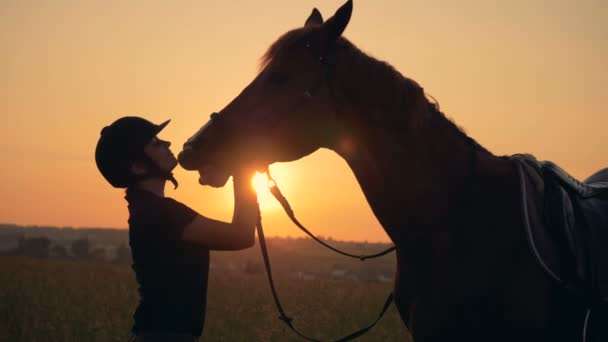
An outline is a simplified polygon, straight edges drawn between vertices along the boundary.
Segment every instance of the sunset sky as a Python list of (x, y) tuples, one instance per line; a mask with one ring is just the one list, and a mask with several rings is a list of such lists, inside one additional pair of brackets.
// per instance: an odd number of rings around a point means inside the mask
[[(0, 5), (0, 195), (0, 223), (86, 227), (127, 228), (127, 212), (123, 190), (111, 188), (97, 171), (94, 160), (94, 150), (101, 128), (123, 115), (138, 115), (159, 123), (171, 117), (172, 122), (159, 136), (173, 142), (172, 151), (177, 155), (184, 141), (206, 122), (211, 112), (219, 110), (256, 76), (259, 58), (273, 41), (288, 30), (302, 26), (314, 6), (328, 19), (344, 1), (336, 0), (181, 1), (137, 0), (1, 0)], [(581, 179), (608, 165), (608, 0), (459, 0), (355, 0), (352, 18), (344, 35), (368, 54), (392, 64), (400, 73), (417, 81), (426, 91), (439, 101), (442, 110), (478, 142), (496, 154), (533, 153), (540, 159), (553, 160)], [(306, 158), (293, 163), (272, 165), (270, 169), (301, 220), (314, 232), (342, 240), (388, 241), (345, 162), (331, 151), (321, 150)], [(198, 174), (177, 169), (178, 189), (167, 186), (166, 194), (213, 218), (230, 220), (232, 212), (232, 186), (219, 189), (198, 186)], [(259, 193), (267, 235), (302, 236), (266, 193)]]

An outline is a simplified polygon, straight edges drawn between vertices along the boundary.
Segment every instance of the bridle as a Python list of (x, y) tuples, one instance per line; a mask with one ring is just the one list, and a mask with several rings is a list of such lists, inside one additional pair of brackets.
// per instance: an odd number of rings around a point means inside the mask
[[(306, 98), (313, 98), (326, 80), (331, 79), (335, 65), (335, 61), (333, 57), (333, 51), (329, 50), (328, 57), (322, 55), (318, 57), (313, 57), (318, 61), (322, 68), (321, 76), (307, 88), (300, 93)], [(210, 113), (210, 120), (198, 130), (193, 136), (189, 138), (185, 144), (185, 146), (190, 146), (197, 147), (199, 144), (198, 138), (205, 130), (207, 128), (213, 125), (220, 126), (224, 129), (228, 120), (221, 114), (217, 112)], [(279, 124), (280, 120), (276, 120), (273, 124), (267, 126), (266, 130), (272, 130)], [(306, 48), (310, 49), (310, 43), (306, 43)]]
[[(275, 181), (272, 177), (268, 168), (265, 169), (268, 178), (269, 190), (282, 206), (287, 214), (296, 226), (313, 239), (325, 247), (335, 252), (351, 258), (356, 258), (362, 261), (373, 258), (379, 257), (387, 254), (395, 250), (394, 246), (389, 248), (384, 251), (375, 254), (367, 255), (357, 255), (345, 252), (342, 251), (324, 242), (313, 234), (298, 221), (288, 201), (282, 194)], [(306, 97), (312, 98), (318, 89), (323, 85), (324, 81), (328, 81), (332, 76), (335, 64), (334, 54), (334, 50), (329, 50), (327, 57), (322, 55), (317, 58), (323, 69), (322, 74), (317, 81), (301, 93)], [(210, 115), (212, 121), (221, 119), (219, 113), (214, 113)], [(310, 48), (310, 44), (306, 42), (306, 48)]]

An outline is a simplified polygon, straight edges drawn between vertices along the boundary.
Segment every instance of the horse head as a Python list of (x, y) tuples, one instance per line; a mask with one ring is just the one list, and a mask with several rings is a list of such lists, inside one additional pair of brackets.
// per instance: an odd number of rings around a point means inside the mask
[(238, 96), (219, 112), (211, 115), (211, 119), (203, 126), (184, 145), (178, 157), (180, 165), (188, 170), (201, 170), (208, 165), (226, 171), (226, 182), (232, 169), (244, 161), (257, 161), (267, 165), (276, 162), (294, 161), (310, 154), (322, 147), (328, 147), (334, 143), (338, 106), (332, 93), (332, 74), (336, 67), (336, 56), (345, 39), (341, 37), (350, 19), (352, 11), (352, 1), (348, 0), (329, 20), (324, 21), (319, 11), (315, 8), (305, 22), (304, 26), (287, 32), (274, 42), (264, 55), (258, 75)]

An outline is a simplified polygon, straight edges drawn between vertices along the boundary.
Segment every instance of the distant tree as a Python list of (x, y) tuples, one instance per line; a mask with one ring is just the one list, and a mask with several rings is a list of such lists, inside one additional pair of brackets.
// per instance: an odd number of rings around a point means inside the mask
[(25, 250), (25, 241), (26, 239), (23, 235), (19, 237), (18, 241), (18, 245), (15, 251), (13, 252), (17, 255), (24, 255)]
[(22, 254), (27, 256), (45, 258), (49, 256), (50, 252), (50, 246), (51, 242), (48, 238), (44, 237), (37, 237), (33, 238), (23, 238), (19, 240), (20, 245), (18, 249)]
[(116, 253), (116, 257), (114, 261), (114, 262), (121, 263), (129, 264), (132, 263), (132, 260), (130, 248), (127, 247), (126, 244), (122, 243), (118, 246)]
[(74, 257), (81, 258), (87, 258), (89, 255), (90, 244), (88, 239), (84, 238), (85, 239), (77, 239), (72, 242), (71, 246), (71, 250)]
[(63, 258), (68, 256), (68, 252), (66, 248), (62, 245), (54, 245), (51, 249), (51, 255), (55, 257), (58, 257)]

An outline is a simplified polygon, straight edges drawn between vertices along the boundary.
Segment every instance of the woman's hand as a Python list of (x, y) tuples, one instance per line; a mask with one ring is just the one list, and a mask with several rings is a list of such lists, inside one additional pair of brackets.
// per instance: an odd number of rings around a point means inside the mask
[(249, 176), (249, 178), (253, 177), (256, 172), (263, 173), (267, 171), (268, 165), (262, 162), (256, 161), (249, 161), (249, 162), (238, 165), (232, 172), (212, 166), (208, 165), (199, 170), (199, 184), (204, 185), (208, 185), (216, 188), (223, 187), (231, 176)]

